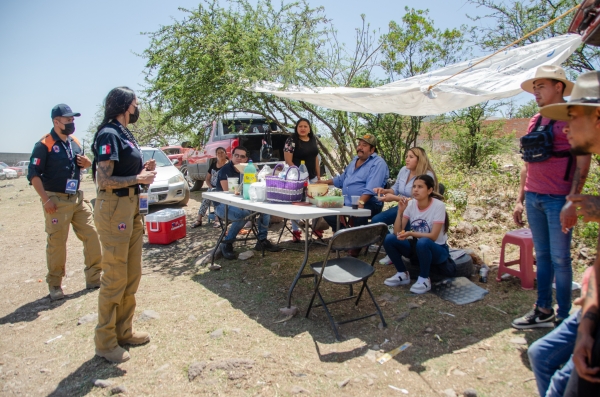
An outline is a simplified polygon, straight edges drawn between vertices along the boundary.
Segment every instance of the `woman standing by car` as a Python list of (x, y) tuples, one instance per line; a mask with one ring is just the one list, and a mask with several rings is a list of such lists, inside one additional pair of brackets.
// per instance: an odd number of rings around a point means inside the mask
[[(214, 191), (216, 187), (218, 173), (221, 168), (229, 161), (227, 157), (226, 150), (222, 147), (218, 147), (216, 150), (216, 158), (212, 161), (207, 173), (205, 182), (208, 186), (208, 191)], [(202, 226), (202, 217), (205, 216), (210, 204), (210, 200), (206, 199), (203, 199), (200, 207), (198, 213), (197, 219), (193, 225), (192, 223), (192, 228), (194, 228)]]
[(98, 308), (98, 323), (95, 334), (96, 355), (116, 363), (127, 361), (131, 355), (121, 346), (143, 344), (151, 339), (146, 332), (134, 331), (132, 322), (136, 304), (135, 296), (141, 277), (142, 236), (143, 232), (142, 218), (139, 212), (140, 205), (139, 194), (140, 185), (149, 185), (154, 181), (156, 163), (152, 159), (143, 164), (143, 154), (135, 138), (127, 128), (128, 124), (136, 122), (139, 116), (138, 102), (134, 91), (126, 87), (117, 87), (110, 91), (105, 99), (104, 110), (104, 117), (95, 134), (92, 147), (94, 156), (93, 173), (98, 191), (95, 207), (94, 218), (102, 247), (102, 274)]
[[(434, 190), (438, 192), (438, 185), (437, 178), (424, 149), (417, 147), (413, 147), (406, 152), (405, 166), (400, 169), (395, 183), (391, 189), (379, 188), (375, 188), (374, 191), (377, 195), (379, 201), (386, 202), (399, 202), (402, 197), (412, 197), (412, 189), (415, 178), (419, 175), (430, 175), (434, 180)], [(382, 222), (390, 226), (395, 222), (398, 209), (397, 205), (372, 217), (372, 223)], [(388, 255), (378, 262), (383, 265), (388, 265), (392, 263)]]
[[(320, 179), (320, 167), (318, 155), (319, 154), (316, 137), (314, 135), (310, 121), (304, 118), (300, 118), (295, 125), (295, 131), (286, 141), (284, 147), (284, 158), (287, 165), (299, 167), (303, 160), (308, 170), (309, 178), (309, 183), (314, 183)], [(301, 242), (301, 232), (296, 221), (292, 221), (293, 239), (294, 242)], [(322, 232), (314, 232), (321, 237)]]

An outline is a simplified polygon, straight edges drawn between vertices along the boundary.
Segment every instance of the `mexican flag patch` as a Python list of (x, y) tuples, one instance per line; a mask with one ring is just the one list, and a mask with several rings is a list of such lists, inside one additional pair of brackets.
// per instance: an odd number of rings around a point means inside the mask
[(40, 161), (41, 162), (39, 158), (32, 158), (31, 163), (32, 161), (33, 165), (40, 165)]
[(111, 153), (111, 149), (110, 145), (102, 145), (100, 149), (100, 154), (109, 154)]

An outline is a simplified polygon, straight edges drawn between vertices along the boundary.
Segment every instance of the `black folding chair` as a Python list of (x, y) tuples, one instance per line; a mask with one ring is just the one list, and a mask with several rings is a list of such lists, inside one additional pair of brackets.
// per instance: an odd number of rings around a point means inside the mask
[[(374, 263), (379, 253), (382, 244), (388, 232), (387, 226), (383, 223), (378, 223), (340, 230), (334, 234), (329, 243), (327, 255), (323, 261), (314, 263), (310, 265), (314, 273), (315, 288), (306, 313), (307, 319), (312, 308), (322, 306), (332, 326), (337, 340), (341, 340), (338, 330), (339, 325), (367, 318), (372, 316), (379, 315), (383, 326), (387, 325), (380, 309), (367, 283), (368, 279), (375, 272)], [(376, 312), (359, 317), (342, 321), (334, 321), (327, 305), (356, 298), (355, 305), (357, 306), (365, 289), (371, 298), (376, 308)], [(336, 284), (349, 285), (349, 296), (339, 299), (326, 302), (320, 292), (319, 287), (323, 280)], [(340, 258), (339, 250), (361, 249), (377, 243), (378, 248), (370, 264), (350, 256)], [(358, 295), (353, 294), (353, 284), (362, 282), (362, 286)], [(321, 303), (313, 305), (315, 296), (318, 296)], [(336, 258), (329, 259), (332, 250), (336, 251)]]

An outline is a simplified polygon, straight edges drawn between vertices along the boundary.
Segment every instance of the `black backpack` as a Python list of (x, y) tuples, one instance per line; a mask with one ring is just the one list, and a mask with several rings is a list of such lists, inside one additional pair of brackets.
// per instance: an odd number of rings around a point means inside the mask
[(532, 132), (520, 138), (520, 152), (524, 161), (532, 163), (545, 161), (552, 157), (562, 158), (569, 157), (567, 168), (564, 178), (565, 182), (569, 179), (571, 167), (573, 162), (573, 156), (569, 150), (559, 151), (554, 151), (553, 138), (553, 127), (556, 120), (551, 120), (549, 124), (541, 127), (542, 116), (540, 115)]

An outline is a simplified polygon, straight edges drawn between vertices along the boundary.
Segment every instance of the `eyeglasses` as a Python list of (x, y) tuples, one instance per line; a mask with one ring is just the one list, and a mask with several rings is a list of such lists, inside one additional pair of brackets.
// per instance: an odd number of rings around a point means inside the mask
[(235, 158), (239, 158), (244, 159), (248, 157), (245, 155), (238, 154), (234, 154), (233, 157)]

